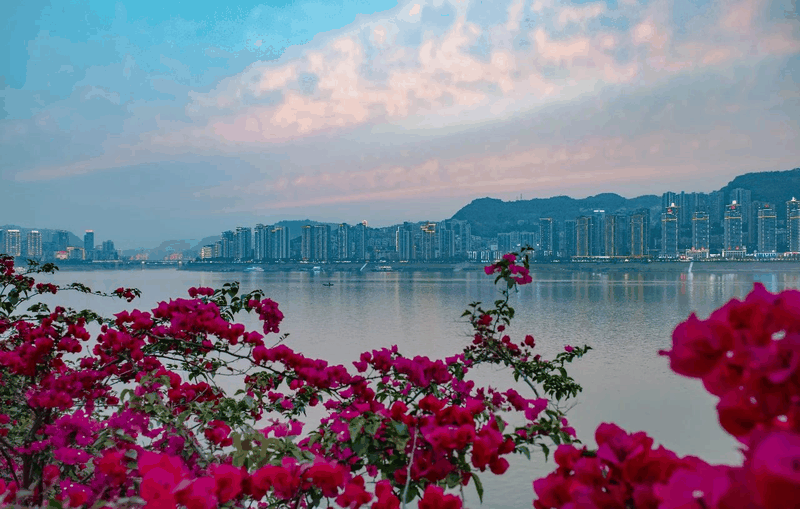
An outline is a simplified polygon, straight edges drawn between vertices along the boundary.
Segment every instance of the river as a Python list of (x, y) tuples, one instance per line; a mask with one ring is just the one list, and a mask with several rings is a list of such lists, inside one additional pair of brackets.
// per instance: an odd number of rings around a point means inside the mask
[[(686, 379), (670, 372), (667, 359), (657, 355), (659, 349), (669, 348), (673, 329), (693, 311), (703, 318), (732, 297), (744, 297), (759, 280), (771, 291), (800, 287), (800, 275), (797, 271), (751, 272), (706, 271), (692, 275), (676, 269), (603, 273), (584, 271), (533, 271), (534, 282), (521, 288), (511, 299), (518, 313), (511, 332), (517, 337), (532, 333), (543, 356), (556, 354), (566, 345), (592, 345), (589, 355), (575, 363), (570, 372), (585, 389), (568, 415), (580, 438), (591, 445), (594, 430), (599, 423), (613, 421), (629, 431), (645, 430), (657, 441), (681, 455), (692, 454), (713, 462), (738, 462), (736, 443), (717, 426), (714, 398), (706, 393), (699, 381)], [(323, 358), (334, 363), (350, 363), (362, 351), (397, 344), (405, 355), (420, 354), (440, 358), (459, 351), (469, 340), (469, 326), (459, 317), (470, 301), (492, 302), (500, 295), (491, 278), (479, 272), (263, 272), (222, 273), (162, 270), (63, 272), (42, 279), (63, 284), (76, 280), (95, 289), (109, 291), (121, 286), (134, 286), (144, 292), (137, 308), (153, 307), (160, 300), (183, 296), (190, 286), (218, 286), (237, 279), (245, 292), (259, 287), (278, 303), (286, 316), (280, 331), (289, 333), (288, 345), (304, 354)], [(521, 457), (512, 460), (512, 467), (503, 477), (485, 473), (485, 507), (530, 508), (533, 495), (530, 481), (551, 471), (554, 465), (537, 456), (530, 462)], [(88, 307), (109, 315), (137, 304), (64, 293), (55, 296), (60, 304), (78, 308)], [(479, 376), (496, 384), (503, 383), (499, 373), (484, 373)], [(471, 508), (479, 506), (472, 487), (466, 495)], [(258, 327), (254, 316), (241, 320), (251, 329)]]

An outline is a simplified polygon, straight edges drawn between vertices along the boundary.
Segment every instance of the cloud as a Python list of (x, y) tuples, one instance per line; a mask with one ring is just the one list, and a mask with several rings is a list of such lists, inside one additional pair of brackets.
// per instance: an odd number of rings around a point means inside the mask
[[(655, 2), (633, 8), (630, 1), (613, 13), (627, 22), (625, 30), (605, 27), (598, 20), (611, 13), (604, 3), (562, 6), (550, 1), (511, 1), (492, 4), (492, 22), (472, 23), (469, 13), (475, 1), (416, 1), (382, 13), (362, 17), (343, 29), (316, 36), (309, 44), (294, 48), (277, 61), (257, 61), (207, 87), (192, 86), (192, 71), (176, 59), (164, 55), (160, 60), (169, 75), (149, 79), (157, 92), (187, 99), (182, 113), (126, 124), (126, 132), (101, 140), (102, 152), (62, 164), (42, 164), (16, 175), (20, 179), (48, 179), (140, 163), (172, 160), (191, 154), (249, 157), (264, 153), (285, 153), (335, 145), (337, 140), (359, 131), (366, 145), (383, 131), (438, 139), (460, 129), (484, 129), (491, 136), (492, 126), (513, 116), (537, 115), (540, 108), (596, 97), (610, 90), (623, 95), (689, 76), (701, 80), (704, 73), (744, 66), (753, 69), (762, 62), (800, 54), (800, 39), (789, 21), (768, 19), (765, 2), (749, 0), (711, 11), (703, 29), (677, 35), (670, 22), (670, 3)], [(350, 168), (320, 174), (336, 183), (348, 182), (359, 193), (408, 193), (476, 188), (457, 174), (473, 175), (472, 163), (454, 160), (444, 153), (413, 164), (375, 167), (350, 179)], [(100, 82), (114, 72), (118, 81), (135, 80), (142, 71), (135, 53), (126, 53), (117, 62), (91, 70), (82, 85), (94, 84), (83, 96), (122, 105), (128, 95)], [(511, 160), (551, 166), (562, 151), (540, 148), (517, 159), (481, 161), (505, 169)], [(336, 185), (329, 185), (309, 200), (334, 199)], [(496, 177), (509, 185), (522, 177), (510, 170)], [(407, 32), (419, 30), (420, 43), (409, 46)], [(311, 191), (308, 185), (297, 184), (297, 201)], [(310, 178), (310, 169), (296, 168), (296, 178)], [(294, 189), (292, 178), (283, 182), (284, 190)], [(23, 139), (11, 132), (3, 142)], [(590, 146), (575, 153), (596, 154)], [(363, 182), (376, 184), (371, 188), (360, 187)], [(181, 84), (171, 89), (168, 83), (177, 81)], [(404, 189), (403, 180), (414, 184)]]
[(565, 7), (560, 10), (557, 19), (558, 25), (563, 27), (570, 23), (585, 25), (586, 22), (595, 18), (603, 14), (606, 10), (605, 5), (601, 2), (588, 4), (579, 7), (571, 6)]

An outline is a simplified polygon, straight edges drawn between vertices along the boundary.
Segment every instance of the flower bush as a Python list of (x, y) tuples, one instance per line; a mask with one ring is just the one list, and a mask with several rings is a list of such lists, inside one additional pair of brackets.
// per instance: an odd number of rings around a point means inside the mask
[(740, 509), (774, 508), (779, 509), (800, 507), (800, 292), (792, 289), (772, 295), (758, 282), (744, 301), (734, 299), (702, 321), (693, 314), (673, 332), (672, 350), (659, 352), (668, 357), (672, 370), (681, 375), (701, 379), (705, 388), (719, 399), (717, 409), (720, 425), (743, 445), (742, 464), (735, 466), (711, 465), (695, 457), (680, 457), (662, 447), (653, 448), (653, 440), (642, 432), (630, 434), (613, 424), (600, 424), (595, 435), (598, 448), (592, 451), (570, 445), (560, 445), (553, 455), (558, 468), (545, 478), (534, 481), (535, 508)]
[[(577, 442), (563, 410), (580, 389), (564, 368), (590, 348), (568, 346), (549, 361), (534, 353), (536, 343), (531, 335), (515, 338), (507, 331), (515, 312), (509, 301), (517, 285), (531, 282), (527, 256), (508, 255), (487, 270), (501, 286), (501, 297), (488, 309), (474, 302), (464, 314), (474, 331), (467, 347), (447, 358), (405, 357), (396, 346), (363, 352), (350, 368), (303, 355), (286, 345), (279, 328), (283, 317), (278, 305), (259, 290), (242, 295), (236, 282), (219, 289), (190, 288), (187, 297), (160, 303), (151, 310), (130, 310), (106, 318), (91, 311), (48, 306), (36, 296), (73, 291), (134, 301), (140, 292), (122, 287), (107, 295), (77, 283), (63, 286), (35, 282), (35, 275), (56, 270), (51, 264), (15, 268), (13, 258), (0, 256), (0, 504), (29, 507), (129, 507), (207, 509), (214, 507), (328, 507), (394, 509), (417, 498), (419, 508), (461, 508), (464, 486), (473, 485), (482, 498), (481, 472), (505, 473), (509, 454), (549, 453), (550, 448)], [(524, 395), (514, 389), (478, 385), (469, 375), (480, 365), (502, 366), (527, 389)], [(249, 332), (235, 320), (240, 313), (257, 313), (262, 330)], [(242, 389), (228, 394), (217, 382), (222, 374), (239, 376)], [(324, 411), (320, 423), (306, 422), (305, 413), (312, 406)]]

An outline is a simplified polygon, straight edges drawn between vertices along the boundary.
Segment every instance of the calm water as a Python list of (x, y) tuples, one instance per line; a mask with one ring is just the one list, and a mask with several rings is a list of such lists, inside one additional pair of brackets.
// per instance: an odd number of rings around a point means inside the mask
[[(600, 422), (613, 421), (630, 431), (646, 430), (658, 442), (682, 455), (693, 454), (712, 462), (737, 462), (736, 444), (718, 428), (714, 407), (716, 401), (703, 390), (700, 383), (671, 374), (666, 359), (657, 355), (659, 349), (669, 348), (672, 329), (692, 312), (704, 317), (731, 298), (745, 296), (759, 280), (771, 291), (800, 287), (800, 275), (796, 272), (753, 273), (686, 273), (670, 272), (594, 274), (587, 272), (534, 272), (534, 283), (521, 288), (512, 301), (518, 316), (511, 334), (533, 334), (544, 357), (559, 352), (565, 344), (593, 346), (588, 356), (574, 364), (571, 373), (585, 388), (569, 416), (582, 440), (591, 444), (594, 430)], [(459, 351), (468, 341), (469, 328), (459, 316), (470, 301), (492, 302), (499, 295), (490, 278), (480, 273), (212, 273), (169, 270), (62, 272), (50, 277), (56, 283), (79, 281), (95, 289), (109, 291), (121, 286), (135, 286), (144, 292), (139, 308), (154, 306), (158, 301), (185, 295), (189, 286), (218, 286), (239, 279), (245, 292), (260, 287), (279, 304), (286, 317), (280, 330), (289, 333), (288, 344), (298, 351), (337, 363), (349, 363), (365, 350), (397, 344), (405, 355), (445, 356)], [(530, 481), (550, 471), (554, 463), (538, 458), (530, 462), (523, 458), (512, 461), (512, 468), (501, 478), (485, 473), (486, 507), (529, 508), (533, 495)], [(112, 313), (134, 305), (65, 293), (60, 303)], [(503, 385), (502, 373), (483, 372), (479, 376), (492, 384)], [(473, 487), (466, 494), (473, 507), (478, 506)], [(248, 328), (256, 329), (257, 321), (242, 317)]]

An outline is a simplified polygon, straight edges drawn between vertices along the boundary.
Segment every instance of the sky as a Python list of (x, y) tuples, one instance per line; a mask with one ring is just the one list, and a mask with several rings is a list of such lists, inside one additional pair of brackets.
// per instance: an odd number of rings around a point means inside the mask
[(296, 219), (355, 223), (366, 219), (371, 226), (448, 218), (473, 199), (488, 196), (509, 200), (565, 195), (580, 197), (611, 191), (629, 197), (680, 190), (712, 191), (745, 172), (784, 170), (800, 166), (800, 18), (796, 0), (619, 0), (591, 1), (519, 0), (306, 0), (259, 2), (43, 0), (10, 0), (1, 12), (0, 82), (0, 224), (95, 231), (98, 241), (112, 239), (120, 248), (152, 247), (167, 239), (197, 239), (236, 227)]

